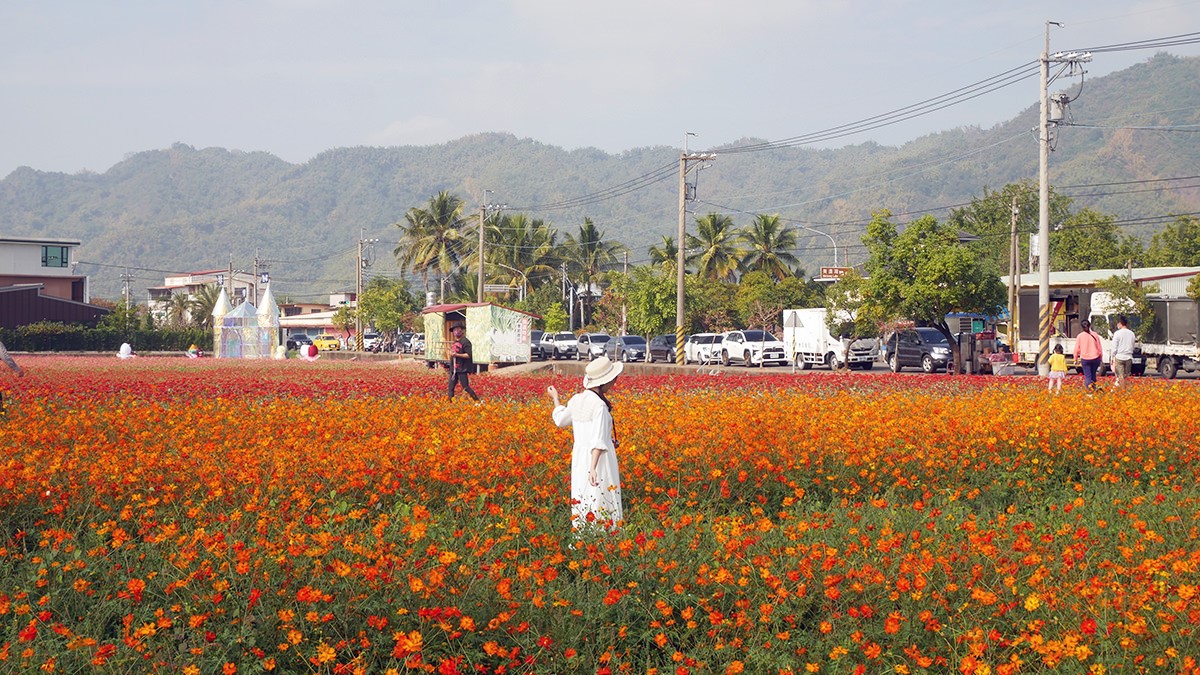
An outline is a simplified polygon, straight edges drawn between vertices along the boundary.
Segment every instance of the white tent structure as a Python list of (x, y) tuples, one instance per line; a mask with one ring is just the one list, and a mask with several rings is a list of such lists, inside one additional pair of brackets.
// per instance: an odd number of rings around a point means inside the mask
[(279, 343), (279, 309), (268, 287), (262, 301), (262, 308), (257, 308), (249, 301), (229, 310), (229, 303), (223, 288), (213, 311), (214, 339), (213, 355), (218, 358), (270, 358)]

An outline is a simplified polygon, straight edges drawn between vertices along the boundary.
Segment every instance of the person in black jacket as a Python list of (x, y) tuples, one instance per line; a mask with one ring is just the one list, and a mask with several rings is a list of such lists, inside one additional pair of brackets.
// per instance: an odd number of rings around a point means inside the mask
[(450, 348), (451, 355), (450, 374), (448, 384), (448, 398), (453, 399), (457, 384), (461, 383), (463, 390), (476, 401), (480, 400), (478, 396), (470, 386), (468, 374), (472, 363), (472, 344), (464, 335), (465, 331), (463, 324), (456, 324), (451, 328), (452, 340)]

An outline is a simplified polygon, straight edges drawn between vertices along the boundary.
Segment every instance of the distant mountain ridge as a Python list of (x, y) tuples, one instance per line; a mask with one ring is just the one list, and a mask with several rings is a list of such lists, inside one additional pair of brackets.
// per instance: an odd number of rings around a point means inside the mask
[[(185, 146), (135, 153), (103, 173), (62, 174), (21, 167), (0, 181), (0, 235), (80, 238), (80, 256), (81, 271), (92, 275), (94, 296), (117, 297), (123, 265), (138, 274), (138, 287), (160, 284), (164, 273), (250, 265), (255, 256), (268, 261), (278, 295), (316, 299), (331, 291), (352, 287), (355, 265), (351, 252), (361, 233), (381, 239), (372, 272), (396, 272), (390, 256), (406, 211), (443, 189), (461, 195), (472, 210), (485, 198), (517, 208), (558, 203), (603, 191), (644, 175), (664, 176), (647, 187), (581, 207), (526, 211), (567, 234), (588, 216), (610, 237), (631, 247), (631, 262), (644, 262), (646, 248), (677, 231), (678, 178), (666, 168), (678, 162), (679, 148), (656, 146), (612, 154), (593, 149), (567, 150), (506, 134), (480, 134), (433, 146), (337, 148), (296, 166), (267, 153)], [(963, 127), (921, 137), (896, 148), (866, 142), (837, 149), (790, 148), (724, 155), (699, 173), (695, 212), (722, 211), (743, 226), (759, 211), (775, 213), (832, 236), (853, 262), (863, 223), (880, 207), (901, 215), (929, 210), (942, 219), (945, 209), (1020, 180), (1037, 180), (1036, 102), (1011, 120), (988, 129)], [(1200, 175), (1200, 134), (1147, 129), (1200, 124), (1200, 59), (1161, 54), (1128, 69), (1086, 81), (1082, 95), (1070, 106), (1075, 123), (1118, 128), (1063, 127), (1051, 163), (1051, 184), (1075, 198), (1077, 207), (1090, 206), (1123, 219), (1200, 211), (1200, 189), (1150, 192), (1151, 184), (1081, 189), (1058, 188)], [(828, 237), (806, 230), (800, 257), (810, 269), (832, 261)], [(1128, 230), (1146, 236), (1154, 229), (1132, 227)]]

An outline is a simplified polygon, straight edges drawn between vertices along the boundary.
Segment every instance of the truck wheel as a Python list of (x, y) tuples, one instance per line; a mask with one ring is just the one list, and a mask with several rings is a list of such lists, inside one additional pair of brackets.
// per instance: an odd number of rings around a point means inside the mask
[(837, 368), (837, 362), (836, 355), (830, 351), (825, 357), (824, 361), (824, 365), (828, 367), (831, 371), (835, 371)]
[(801, 354), (797, 353), (794, 357), (794, 364), (796, 369), (801, 370), (807, 370), (809, 367), (809, 363), (806, 362)]
[(893, 353), (889, 358), (889, 366), (892, 371), (893, 372), (897, 373), (901, 372), (902, 368), (898, 361), (897, 355)]
[(1165, 379), (1173, 379), (1177, 376), (1178, 366), (1173, 358), (1160, 358), (1158, 364), (1158, 370), (1160, 375)]

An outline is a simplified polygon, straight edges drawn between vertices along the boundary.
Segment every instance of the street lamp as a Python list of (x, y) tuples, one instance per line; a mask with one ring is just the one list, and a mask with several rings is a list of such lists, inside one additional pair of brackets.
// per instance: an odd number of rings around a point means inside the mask
[(527, 284), (527, 278), (524, 272), (520, 271), (520, 270), (498, 262), (490, 263), (512, 271), (520, 275), (522, 279), (522, 284), (519, 290), (519, 300), (524, 301)]

